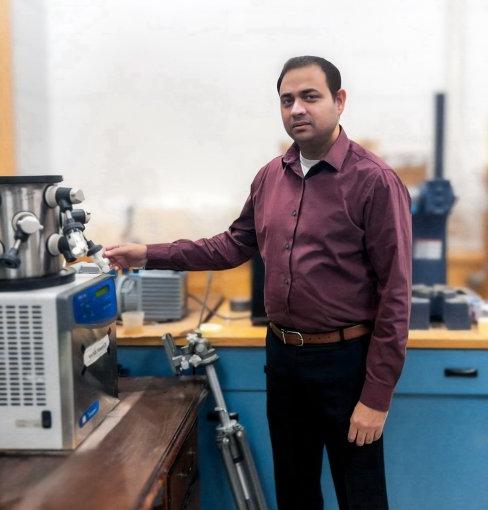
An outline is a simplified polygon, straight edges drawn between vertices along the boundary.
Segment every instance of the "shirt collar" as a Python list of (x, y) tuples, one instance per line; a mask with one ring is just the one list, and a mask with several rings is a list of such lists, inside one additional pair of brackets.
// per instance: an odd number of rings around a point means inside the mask
[[(340, 132), (338, 137), (326, 154), (325, 154), (318, 159), (327, 163), (339, 172), (342, 167), (350, 145), (350, 142), (342, 126), (340, 126)], [(299, 162), (300, 151), (298, 146), (295, 141), (284, 155), (282, 159), (283, 167), (287, 164), (291, 166)]]

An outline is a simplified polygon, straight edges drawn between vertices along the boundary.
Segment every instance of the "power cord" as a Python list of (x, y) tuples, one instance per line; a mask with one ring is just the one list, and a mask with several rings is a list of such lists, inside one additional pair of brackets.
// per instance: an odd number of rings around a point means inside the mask
[[(226, 316), (217, 312), (213, 312), (214, 315), (219, 318), (225, 320), (238, 320), (247, 319), (251, 317), (250, 313), (245, 315), (235, 316)], [(188, 293), (188, 297), (191, 298), (201, 305), (202, 305), (202, 309), (206, 309), (212, 313), (212, 309), (203, 301), (194, 295)]]

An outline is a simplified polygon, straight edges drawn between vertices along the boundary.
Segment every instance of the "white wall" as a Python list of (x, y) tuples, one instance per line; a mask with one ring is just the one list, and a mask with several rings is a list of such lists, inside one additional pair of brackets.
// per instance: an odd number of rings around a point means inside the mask
[(487, 207), (486, 179), (488, 172), (488, 46), (486, 28), (488, 24), (488, 3), (484, 0), (449, 0), (447, 8), (448, 30), (448, 38), (446, 44), (447, 75), (446, 79), (449, 95), (448, 124), (446, 152), (446, 171), (459, 198), (450, 227), (451, 233), (451, 246), (460, 249), (482, 248), (483, 244), (482, 240), (485, 230), (480, 215)]
[(22, 174), (53, 174), (49, 158), (52, 140), (49, 129), (50, 115), (48, 108), (47, 43), (45, 7), (44, 2), (33, 0), (14, 0), (10, 2), (12, 25), (12, 76), (14, 91), (14, 106), (16, 157), (16, 165)]
[[(199, 2), (195, 0), (174, 2), (123, 0), (22, 0), (27, 4), (37, 4), (45, 17), (45, 52), (40, 55), (48, 80), (48, 134), (43, 146), (48, 153), (49, 173), (61, 173), (68, 184), (84, 188), (99, 241), (109, 242), (118, 238), (126, 206), (131, 203), (150, 212), (135, 214), (140, 239), (147, 240), (168, 240), (176, 236), (199, 237), (225, 229), (241, 207), (253, 176), (264, 163), (279, 153), (279, 144), (287, 138), (281, 125), (275, 84), (283, 62), (290, 56), (309, 53), (324, 56), (339, 65), (349, 97), (343, 125), (351, 138), (380, 140), (379, 151), (392, 159), (399, 156), (431, 160), (433, 145), (433, 94), (439, 90), (467, 92), (449, 103), (449, 158), (447, 170), (461, 199), (457, 207), (457, 221), (467, 226), (450, 241), (456, 247), (481, 248), (481, 229), (471, 218), (484, 208), (484, 192), (479, 180), (487, 161), (486, 150), (488, 107), (485, 93), (488, 74), (483, 32), (488, 16), (483, 0), (442, 0), (410, 1), (393, 0), (328, 2), (312, 0), (303, 3), (287, 0), (256, 0)], [(23, 156), (20, 160), (21, 173), (46, 173)], [(28, 37), (22, 19), (15, 24), (19, 37)], [(466, 119), (459, 144), (459, 122), (451, 118)], [(175, 210), (185, 208), (183, 220)]]

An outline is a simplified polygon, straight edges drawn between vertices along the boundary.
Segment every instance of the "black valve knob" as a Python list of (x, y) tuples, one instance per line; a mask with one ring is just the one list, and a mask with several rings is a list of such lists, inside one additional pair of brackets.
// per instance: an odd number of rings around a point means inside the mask
[(58, 248), (60, 252), (64, 257), (67, 262), (70, 263), (76, 261), (76, 257), (74, 256), (72, 252), (69, 244), (67, 238), (63, 236), (59, 240), (58, 244)]
[(81, 209), (73, 209), (71, 212), (72, 217), (74, 221), (80, 223), (85, 224), (89, 222), (90, 218), (90, 213), (85, 211)]
[(0, 258), (0, 263), (4, 266), (10, 269), (16, 269), (20, 267), (21, 262), (20, 258), (18, 254), (18, 249), (11, 247), (4, 256)]
[(78, 231), (82, 232), (86, 229), (83, 223), (77, 221), (76, 222), (74, 218), (69, 218), (64, 221), (63, 228), (63, 232), (66, 236), (70, 233), (74, 231)]
[(87, 253), (88, 256), (91, 256), (98, 252), (102, 249), (102, 246), (100, 245), (96, 245), (93, 241), (89, 240), (88, 239), (87, 244), (89, 249)]

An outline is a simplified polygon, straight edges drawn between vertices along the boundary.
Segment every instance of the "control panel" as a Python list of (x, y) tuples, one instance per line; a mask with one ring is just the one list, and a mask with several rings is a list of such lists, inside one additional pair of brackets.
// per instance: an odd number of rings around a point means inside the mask
[(75, 320), (78, 325), (90, 325), (104, 323), (115, 319), (117, 315), (117, 310), (115, 286), (113, 277), (110, 277), (89, 287), (84, 289), (73, 296), (73, 302), (74, 316)]

